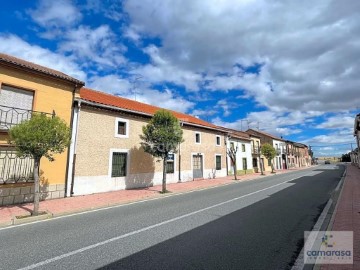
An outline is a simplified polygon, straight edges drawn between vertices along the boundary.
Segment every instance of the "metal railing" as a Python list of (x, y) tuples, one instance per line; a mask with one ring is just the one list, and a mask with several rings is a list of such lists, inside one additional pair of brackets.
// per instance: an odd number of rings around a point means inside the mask
[(259, 153), (258, 148), (252, 147), (252, 154), (258, 154)]
[(25, 183), (34, 181), (33, 176), (34, 164), (34, 160), (29, 157), (17, 157), (15, 149), (0, 149), (0, 184), (19, 183)]
[(37, 113), (44, 114), (51, 116), (55, 116), (55, 112), (51, 113), (47, 113), (30, 110), (23, 109), (14, 107), (10, 107), (2, 105), (0, 105), (0, 130), (7, 130), (11, 128), (11, 127), (20, 123), (25, 120), (29, 120), (31, 117), (33, 113)]

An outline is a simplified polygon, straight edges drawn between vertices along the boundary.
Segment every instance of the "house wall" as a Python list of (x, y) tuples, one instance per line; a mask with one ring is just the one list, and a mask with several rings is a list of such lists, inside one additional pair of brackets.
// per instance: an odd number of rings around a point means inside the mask
[[(57, 116), (64, 120), (70, 126), (71, 115), (73, 84), (51, 78), (47, 76), (42, 76), (27, 72), (23, 70), (0, 66), (0, 83), (6, 85), (34, 92), (33, 110), (42, 112), (51, 113), (55, 111)], [(43, 185), (43, 198), (56, 198), (64, 196), (65, 180), (67, 161), (67, 150), (63, 153), (54, 155), (56, 161), (50, 162), (45, 158), (41, 158), (40, 170), (43, 172), (41, 176)], [(0, 194), (16, 194), (12, 197), (4, 196), (2, 200), (4, 202), (6, 197), (6, 204), (19, 203), (25, 201), (29, 201), (33, 200), (29, 186), (34, 184), (23, 184), (10, 186), (16, 191), (7, 190), (2, 192), (6, 187), (0, 185)], [(8, 134), (4, 132), (0, 134), (0, 145), (7, 145)], [(25, 188), (21, 189), (24, 185), (29, 192), (25, 192)], [(79, 90), (78, 88), (75, 95), (79, 95)], [(1, 198), (0, 203), (1, 206)]]
[(295, 148), (293, 144), (291, 143), (287, 143), (287, 159), (288, 169), (297, 167), (296, 165)]
[[(253, 173), (252, 154), (251, 141), (243, 140), (235, 138), (234, 139), (233, 137), (229, 139), (227, 144), (227, 148), (230, 149), (230, 147), (231, 143), (235, 143), (234, 144), (235, 149), (237, 147), (238, 149), (236, 155), (237, 171), (242, 171), (242, 173)], [(228, 171), (230, 174), (234, 174), (234, 170), (230, 157), (226, 157), (228, 158), (228, 163), (227, 161), (228, 167)], [(243, 158), (246, 158), (247, 165), (247, 169), (248, 170), (244, 171), (244, 167)], [(245, 151), (242, 151), (242, 145), (245, 145)]]
[[(264, 171), (271, 171), (271, 168), (268, 164), (268, 162), (264, 155), (260, 153), (260, 157), (263, 161), (263, 165)], [(261, 142), (260, 138), (258, 138), (250, 136), (251, 139), (253, 143), (251, 144), (254, 145), (256, 148), (258, 144), (257, 144), (258, 142), (261, 148)], [(258, 167), (257, 171), (260, 172), (261, 172), (260, 167), (259, 168), (260, 164), (259, 157), (257, 153), (253, 153), (252, 156), (252, 158), (256, 158), (257, 160)]]
[(273, 160), (274, 168), (278, 170), (283, 169), (285, 168), (284, 163), (287, 162), (283, 159), (282, 154), (285, 154), (285, 146), (286, 146), (284, 141), (277, 140), (273, 139), (273, 143), (272, 144), (276, 151), (279, 151)]
[[(162, 163), (143, 151), (141, 147), (141, 140), (139, 136), (142, 132), (142, 127), (147, 124), (150, 118), (136, 117), (129, 114), (110, 111), (87, 106), (82, 106), (80, 110), (78, 128), (78, 133), (76, 143), (76, 155), (74, 185), (74, 195), (89, 194), (93, 193), (149, 186), (161, 184), (163, 168)], [(173, 174), (167, 174), (167, 183), (174, 183), (179, 181), (189, 181), (193, 180), (192, 164), (193, 155), (200, 154), (203, 158), (203, 178), (226, 176), (225, 145), (221, 133), (204, 129), (183, 126), (183, 135), (184, 141), (180, 146), (180, 152), (175, 154), (174, 163), (175, 169)], [(111, 153), (112, 148), (128, 152), (127, 175), (124, 177), (111, 177), (110, 169)], [(116, 118), (121, 118), (128, 121), (129, 134), (127, 138), (120, 138), (115, 136), (115, 122)], [(221, 155), (222, 159), (221, 170), (215, 171), (215, 155)], [(196, 145), (195, 141), (195, 132), (201, 132), (201, 143)], [(221, 136), (221, 146), (216, 146), (216, 135)], [(179, 175), (179, 168), (180, 154), (181, 156), (181, 171)]]

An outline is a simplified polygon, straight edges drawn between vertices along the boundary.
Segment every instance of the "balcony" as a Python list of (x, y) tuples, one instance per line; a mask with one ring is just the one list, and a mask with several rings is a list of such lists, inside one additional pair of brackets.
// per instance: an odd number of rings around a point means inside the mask
[(12, 148), (5, 147), (7, 148), (0, 148), (0, 185), (20, 183), (26, 183), (34, 181), (33, 177), (34, 161), (31, 157), (18, 157), (15, 150)]
[(258, 152), (258, 148), (252, 147), (252, 154), (257, 155), (258, 155), (259, 151)]
[(56, 112), (53, 112), (53, 114), (35, 111), (22, 109), (20, 108), (10, 107), (2, 105), (0, 105), (0, 131), (6, 131), (25, 120), (29, 120), (31, 117), (33, 113), (38, 113), (45, 114), (50, 116), (54, 116)]

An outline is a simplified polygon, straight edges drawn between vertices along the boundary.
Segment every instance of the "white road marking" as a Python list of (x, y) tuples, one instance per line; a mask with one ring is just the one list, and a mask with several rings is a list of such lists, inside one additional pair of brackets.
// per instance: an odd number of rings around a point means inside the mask
[(107, 244), (142, 232), (147, 231), (160, 226), (191, 216), (223, 205), (227, 204), (246, 197), (265, 191), (270, 189), (284, 184), (295, 179), (294, 177), (293, 179), (282, 182), (266, 188), (249, 193), (245, 195), (228, 200), (220, 203), (191, 212), (156, 224), (149, 226), (145, 227), (141, 229), (124, 234), (98, 243), (84, 247), (85, 248), (78, 249), (71, 252), (60, 255), (28, 266), (17, 270), (28, 270), (43, 266), (56, 261), (72, 256), (97, 247), (102, 246)]

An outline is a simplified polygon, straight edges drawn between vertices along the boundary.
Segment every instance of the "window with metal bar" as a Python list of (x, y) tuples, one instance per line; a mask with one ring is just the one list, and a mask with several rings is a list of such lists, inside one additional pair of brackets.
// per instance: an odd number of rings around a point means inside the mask
[(111, 177), (122, 177), (126, 176), (127, 160), (127, 153), (115, 152), (113, 152), (112, 157), (112, 170)]

